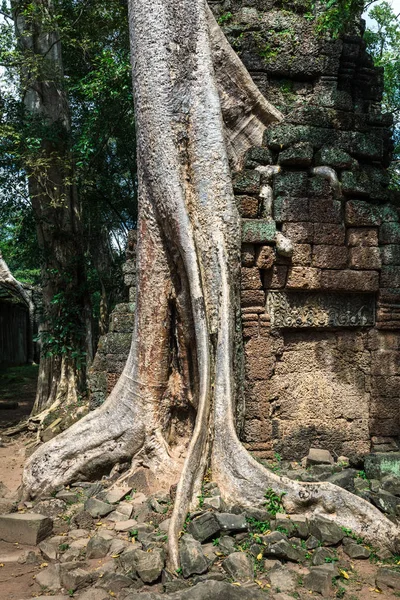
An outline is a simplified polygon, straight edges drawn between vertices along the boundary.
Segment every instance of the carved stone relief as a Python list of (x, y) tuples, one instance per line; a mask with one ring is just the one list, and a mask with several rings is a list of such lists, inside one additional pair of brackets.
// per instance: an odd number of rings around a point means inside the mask
[(375, 323), (375, 299), (373, 295), (359, 294), (336, 294), (315, 292), (311, 293), (291, 292), (271, 292), (267, 293), (267, 311), (270, 316), (272, 328), (305, 328), (360, 327), (372, 327)]

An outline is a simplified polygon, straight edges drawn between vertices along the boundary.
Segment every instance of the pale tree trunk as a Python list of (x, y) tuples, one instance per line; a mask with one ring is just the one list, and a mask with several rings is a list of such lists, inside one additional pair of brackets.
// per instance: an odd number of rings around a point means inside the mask
[(239, 293), (240, 221), (233, 194), (228, 154), (237, 165), (245, 148), (259, 140), (265, 126), (281, 117), (260, 95), (244, 67), (224, 39), (203, 0), (153, 0), (132, 0), (130, 14), (138, 143), (140, 200), (138, 260), (138, 300), (131, 353), (117, 387), (102, 407), (41, 448), (28, 461), (24, 475), (25, 493), (34, 496), (78, 478), (103, 474), (114, 462), (132, 460), (131, 474), (142, 466), (151, 474), (154, 488), (167, 489), (172, 482), (179, 481), (168, 538), (170, 569), (179, 567), (178, 538), (189, 508), (195, 506), (206, 468), (211, 467), (213, 481), (217, 482), (227, 505), (263, 505), (267, 488), (283, 493), (286, 511), (308, 514), (316, 511), (344, 525), (375, 544), (395, 548), (398, 528), (367, 502), (334, 485), (296, 482), (269, 472), (249, 455), (237, 437), (235, 424), (236, 404), (240, 401), (242, 364)]
[(13, 0), (12, 5), (17, 39), (24, 63), (21, 73), (21, 84), (27, 118), (49, 132), (41, 134), (40, 150), (26, 157), (29, 191), (33, 209), (42, 259), (42, 282), (44, 319), (40, 326), (39, 332), (42, 336), (56, 338), (55, 323), (60, 323), (67, 310), (75, 306), (76, 329), (85, 330), (80, 340), (65, 339), (65, 345), (73, 349), (61, 352), (62, 341), (58, 339), (58, 349), (45, 353), (40, 362), (37, 394), (32, 414), (36, 415), (45, 411), (77, 400), (77, 393), (84, 380), (84, 372), (77, 363), (74, 353), (86, 353), (86, 360), (90, 362), (92, 355), (91, 318), (90, 299), (85, 289), (84, 251), (80, 220), (80, 209), (76, 188), (73, 182), (73, 166), (68, 144), (70, 121), (68, 102), (63, 86), (63, 68), (59, 35), (54, 21), (52, 0), (35, 0), (33, 5), (25, 0)]

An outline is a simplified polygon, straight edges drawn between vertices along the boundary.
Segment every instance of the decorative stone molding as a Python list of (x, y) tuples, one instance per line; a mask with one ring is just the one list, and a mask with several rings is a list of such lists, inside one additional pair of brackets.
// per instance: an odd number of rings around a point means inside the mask
[(373, 295), (357, 294), (347, 294), (284, 292), (267, 292), (266, 310), (271, 319), (271, 328), (314, 328), (373, 327), (375, 323), (375, 299)]

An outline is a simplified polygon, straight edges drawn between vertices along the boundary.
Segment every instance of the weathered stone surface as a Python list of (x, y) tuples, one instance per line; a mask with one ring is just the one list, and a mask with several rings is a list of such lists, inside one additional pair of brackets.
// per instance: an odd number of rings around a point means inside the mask
[(215, 517), (221, 531), (226, 532), (226, 531), (239, 532), (247, 531), (248, 527), (245, 515), (239, 515), (228, 513), (215, 513)]
[(290, 267), (288, 273), (288, 277), (286, 285), (288, 289), (319, 289), (321, 286), (321, 270), (316, 268), (308, 267)]
[(379, 272), (371, 270), (359, 272), (354, 270), (328, 270), (322, 272), (320, 282), (320, 288), (338, 291), (371, 292), (377, 291), (379, 288)]
[(253, 170), (247, 170), (235, 174), (233, 177), (233, 188), (235, 193), (240, 194), (258, 194), (260, 185), (261, 178), (261, 174), (257, 171)]
[(298, 549), (293, 547), (293, 546), (287, 539), (283, 539), (267, 546), (265, 551), (265, 555), (287, 560), (295, 562), (299, 562), (305, 555)]
[(298, 576), (294, 572), (290, 570), (286, 567), (276, 569), (272, 569), (269, 574), (269, 578), (271, 586), (274, 590), (278, 589), (282, 592), (294, 593), (296, 589)]
[(306, 589), (314, 591), (320, 594), (324, 597), (328, 597), (332, 594), (333, 590), (332, 579), (332, 574), (323, 567), (314, 567), (310, 569), (310, 573), (304, 577), (304, 586)]
[(128, 531), (136, 529), (138, 523), (136, 520), (132, 519), (127, 519), (129, 520), (119, 521), (115, 523), (115, 530), (121, 532)]
[(52, 500), (43, 500), (35, 504), (35, 512), (49, 518), (54, 518), (64, 513), (67, 507), (67, 505), (63, 500), (55, 498), (50, 499)]
[(244, 219), (242, 221), (242, 243), (252, 244), (254, 243), (261, 244), (275, 241), (276, 231), (276, 226), (274, 221), (258, 219), (260, 220)]
[(135, 550), (135, 568), (141, 580), (145, 583), (153, 583), (159, 578), (164, 567), (165, 562), (164, 549), (156, 548), (149, 552), (145, 552), (141, 550)]
[(350, 543), (345, 545), (344, 545), (343, 549), (346, 555), (347, 554), (350, 558), (355, 559), (368, 559), (370, 556), (370, 551), (366, 548), (358, 544), (354, 543)]
[(335, 545), (339, 543), (344, 537), (344, 533), (342, 530), (335, 522), (321, 516), (314, 516), (310, 522), (310, 530), (311, 534), (315, 536), (319, 540), (323, 543), (327, 545)]
[(13, 513), (6, 515), (0, 515), (0, 539), (7, 542), (18, 543), (29, 545), (36, 545), (50, 535), (52, 531), (53, 524), (51, 519), (42, 515), (34, 513)]
[(381, 257), (380, 253), (379, 248), (375, 247), (355, 247), (350, 249), (349, 256), (349, 264), (350, 268), (357, 269), (362, 269), (366, 270), (371, 269), (381, 269)]
[(372, 227), (360, 227), (356, 228), (349, 228), (347, 232), (347, 237), (349, 247), (374, 247), (378, 246), (378, 228)]
[[(298, 222), (296, 223), (284, 223), (282, 230), (283, 234), (287, 237), (294, 243), (302, 244), (306, 243), (308, 244), (314, 242), (314, 227), (312, 223), (306, 222)], [(344, 233), (343, 235), (343, 242), (344, 240)]]
[(331, 465), (334, 464), (334, 460), (331, 454), (328, 450), (317, 448), (310, 448), (306, 461), (306, 465), (309, 466), (323, 464)]
[(381, 567), (378, 571), (376, 578), (376, 584), (379, 589), (383, 589), (387, 588), (398, 591), (400, 590), (400, 572), (392, 570), (387, 568)]
[(242, 582), (251, 581), (254, 579), (254, 569), (253, 562), (247, 554), (243, 552), (234, 552), (227, 557), (223, 562), (222, 565), (224, 569), (228, 574), (231, 577), (236, 581)]
[(359, 200), (351, 200), (346, 203), (345, 214), (345, 221), (348, 226), (376, 226), (381, 225), (382, 221), (381, 215), (378, 206)]
[(90, 540), (87, 546), (87, 550), (86, 554), (88, 559), (103, 558), (108, 554), (110, 547), (111, 543), (111, 539), (105, 539), (99, 536), (93, 536)]
[(369, 480), (370, 479), (380, 479), (385, 475), (393, 475), (400, 478), (400, 452), (394, 452), (392, 453), (380, 453), (370, 454), (365, 457), (364, 469)]
[(256, 219), (258, 216), (260, 208), (260, 199), (256, 196), (250, 196), (244, 195), (246, 196), (238, 196), (237, 199), (239, 204), (239, 208), (240, 214), (243, 218)]
[(109, 595), (105, 590), (99, 589), (95, 589), (86, 590), (79, 596), (79, 600), (109, 600), (110, 596)]
[(312, 558), (312, 565), (314, 566), (318, 566), (326, 564), (326, 559), (332, 560), (335, 558), (335, 554), (332, 550), (328, 549), (330, 548), (318, 547), (315, 551)]
[(400, 244), (400, 224), (396, 222), (386, 222), (382, 224), (379, 230), (379, 239), (380, 243), (385, 245), (388, 244)]
[(106, 516), (114, 510), (114, 506), (102, 501), (95, 498), (89, 498), (85, 503), (84, 508), (93, 518), (97, 518)]
[[(265, 593), (257, 585), (246, 587), (237, 587), (228, 583), (220, 581), (209, 580), (199, 583), (195, 586), (187, 590), (180, 591), (170, 596), (171, 600), (265, 600)], [(133, 592), (123, 600), (162, 600), (166, 596), (152, 593)]]
[(349, 491), (354, 493), (355, 488), (354, 487), (354, 479), (357, 475), (357, 471), (354, 469), (346, 469), (329, 477), (328, 481)]
[(289, 166), (306, 167), (311, 165), (313, 157), (313, 149), (312, 145), (305, 142), (302, 142), (282, 151), (279, 155), (278, 160), (278, 165)]
[(88, 571), (78, 566), (77, 568), (62, 570), (61, 573), (61, 582), (63, 586), (68, 590), (78, 590), (83, 588), (87, 586), (92, 582), (93, 578), (92, 574)]
[(220, 526), (214, 514), (215, 513), (207, 512), (192, 520), (189, 524), (187, 528), (188, 533), (192, 535), (194, 539), (203, 542), (207, 541), (217, 534), (220, 530)]
[(372, 493), (370, 496), (372, 503), (376, 506), (383, 512), (389, 515), (394, 515), (399, 514), (400, 517), (400, 500), (398, 497), (391, 494), (383, 490), (380, 490), (376, 493)]
[(55, 592), (61, 589), (60, 566), (55, 564), (39, 571), (36, 575), (35, 580), (41, 587), (47, 591), (51, 592)]
[[(348, 256), (347, 248), (345, 246), (325, 245), (314, 245), (313, 249), (312, 264), (313, 267), (328, 269), (341, 269), (346, 268), (347, 264)], [(372, 266), (368, 268), (373, 268)]]
[(190, 535), (185, 534), (180, 541), (180, 558), (183, 576), (185, 577), (189, 577), (194, 574), (200, 574), (205, 573), (208, 569), (208, 561), (202, 550), (201, 544)]
[(258, 269), (270, 269), (273, 265), (275, 261), (275, 252), (271, 246), (262, 246), (257, 250), (256, 259), (256, 265)]

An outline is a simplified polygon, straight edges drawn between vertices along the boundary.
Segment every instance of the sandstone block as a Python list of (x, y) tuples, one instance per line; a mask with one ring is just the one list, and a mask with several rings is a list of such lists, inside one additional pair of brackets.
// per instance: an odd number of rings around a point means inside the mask
[(385, 245), (380, 248), (381, 254), (382, 263), (385, 265), (400, 265), (400, 245), (396, 245)]
[(329, 146), (325, 146), (317, 153), (316, 160), (316, 164), (324, 166), (330, 166), (334, 168), (344, 169), (353, 167), (358, 162), (347, 153), (339, 148), (334, 148)]
[(262, 286), (259, 269), (256, 267), (249, 268), (243, 267), (241, 270), (241, 290), (258, 290), (262, 289)]
[(225, 559), (222, 564), (223, 568), (228, 574), (231, 577), (236, 581), (244, 582), (248, 581), (252, 581), (254, 578), (254, 569), (253, 562), (247, 554), (243, 552), (234, 552)]
[(262, 147), (252, 147), (247, 151), (246, 156), (246, 167), (253, 167), (254, 164), (269, 165), (273, 164), (272, 154), (268, 148)]
[(300, 266), (309, 266), (311, 263), (311, 244), (294, 244), (293, 247), (292, 264)]
[(326, 271), (322, 271), (321, 280), (321, 288), (339, 291), (346, 291), (373, 292), (379, 290), (379, 273), (376, 271), (335, 270), (334, 270)]
[(52, 519), (36, 513), (12, 513), (5, 515), (0, 515), (0, 539), (7, 542), (24, 544), (29, 545), (37, 545), (52, 533), (53, 524)]
[(274, 176), (274, 193), (275, 197), (281, 196), (294, 197), (306, 197), (308, 178), (308, 173), (301, 171), (282, 171)]
[(349, 255), (349, 264), (350, 268), (361, 270), (377, 269), (381, 269), (381, 259), (380, 252), (378, 247), (354, 247), (350, 248)]
[(346, 203), (345, 212), (345, 221), (347, 225), (358, 226), (376, 226), (381, 225), (382, 219), (378, 205), (371, 204), (365, 201), (357, 200), (351, 200)]
[(342, 209), (341, 202), (334, 200), (315, 199), (311, 198), (309, 202), (309, 207), (310, 221), (317, 223), (341, 223), (342, 219)]
[(310, 533), (319, 540), (323, 543), (327, 545), (335, 545), (339, 543), (344, 537), (344, 533), (342, 529), (333, 521), (321, 516), (313, 516), (310, 522)]
[(316, 448), (310, 448), (306, 461), (306, 465), (308, 466), (324, 464), (330, 465), (334, 464), (334, 460), (331, 454), (328, 450)]
[(323, 568), (325, 567), (313, 567), (308, 575), (305, 576), (304, 580), (304, 584), (305, 588), (311, 590), (320, 594), (324, 597), (329, 597), (333, 594), (332, 578), (332, 574)]
[(256, 265), (258, 269), (269, 269), (273, 266), (275, 259), (275, 252), (271, 246), (263, 246), (257, 251), (256, 260)]
[(386, 266), (386, 265), (382, 267), (381, 276), (381, 285), (384, 289), (388, 287), (399, 288), (400, 286), (400, 266)]
[(347, 232), (347, 237), (349, 247), (371, 247), (378, 246), (378, 228), (374, 227), (362, 227), (358, 228), (349, 228)]
[(200, 574), (205, 573), (208, 569), (208, 561), (203, 552), (202, 547), (199, 541), (197, 541), (190, 535), (184, 534), (180, 541), (180, 557), (183, 575), (185, 577), (189, 577), (194, 574)]
[(400, 590), (400, 573), (396, 571), (386, 568), (378, 568), (378, 572), (376, 578), (376, 585), (380, 588), (378, 589), (383, 589), (387, 588), (398, 591)]
[(241, 303), (242, 307), (264, 306), (265, 302), (265, 293), (261, 290), (246, 290), (241, 292)]
[(344, 225), (340, 224), (332, 223), (323, 223), (319, 224), (314, 224), (314, 243), (318, 245), (328, 245), (343, 246), (345, 243), (345, 229)]
[(287, 237), (294, 243), (302, 244), (307, 243), (312, 243), (314, 239), (314, 227), (312, 223), (306, 222), (294, 222), (292, 223), (284, 223), (282, 229), (283, 234)]
[(313, 249), (312, 266), (327, 269), (342, 269), (347, 267), (347, 250), (346, 246), (314, 245)]
[(250, 244), (243, 244), (242, 247), (241, 262), (243, 267), (250, 267), (254, 266), (255, 260), (255, 249), (254, 245)]
[(276, 265), (271, 269), (267, 270), (262, 274), (263, 280), (264, 288), (269, 289), (280, 289), (285, 287), (287, 278), (288, 270), (288, 266)]
[(273, 216), (276, 222), (286, 222), (309, 221), (310, 217), (309, 200), (305, 197), (287, 197), (282, 196), (274, 198), (273, 209)]
[(246, 170), (235, 174), (233, 178), (233, 188), (235, 193), (240, 194), (258, 194), (260, 186), (261, 175), (258, 171), (250, 170)]
[(257, 218), (259, 210), (259, 201), (258, 197), (254, 196), (238, 196), (239, 203), (239, 207), (240, 213), (243, 218), (249, 218), (253, 219)]
[(316, 268), (308, 267), (290, 267), (288, 272), (287, 287), (290, 289), (319, 289), (321, 282), (321, 270)]
[(197, 517), (190, 522), (188, 526), (188, 531), (194, 539), (200, 542), (204, 542), (210, 539), (218, 533), (220, 529), (219, 525), (214, 514), (212, 513), (204, 513), (198, 517)]
[(280, 152), (278, 159), (278, 165), (289, 166), (307, 167), (311, 165), (313, 157), (313, 149), (312, 145), (305, 142), (302, 142)]
[(255, 243), (262, 244), (275, 241), (276, 231), (276, 227), (275, 222), (263, 219), (256, 220), (248, 219), (242, 219), (242, 242), (251, 244)]
[(84, 508), (93, 518), (104, 517), (110, 513), (114, 510), (114, 506), (112, 505), (97, 499), (98, 498), (89, 498), (85, 503)]

